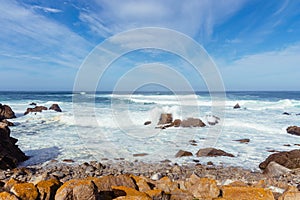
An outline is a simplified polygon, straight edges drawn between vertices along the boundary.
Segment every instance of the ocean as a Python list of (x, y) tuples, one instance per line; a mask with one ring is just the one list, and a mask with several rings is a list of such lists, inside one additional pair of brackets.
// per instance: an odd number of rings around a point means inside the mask
[[(286, 151), (299, 148), (300, 137), (287, 134), (286, 127), (300, 124), (300, 92), (227, 92), (222, 112), (214, 111), (213, 107), (220, 104), (213, 104), (210, 92), (198, 92), (194, 94), (163, 92), (137, 92), (133, 94), (114, 94), (110, 92), (87, 93), (57, 92), (0, 92), (0, 103), (9, 105), (16, 114), (17, 118), (9, 120), (17, 124), (11, 128), (11, 135), (18, 139), (18, 146), (31, 158), (20, 165), (26, 166), (36, 164), (45, 163), (53, 159), (61, 161), (65, 159), (71, 159), (78, 163), (86, 162), (94, 160), (102, 161), (109, 160), (116, 163), (120, 160), (152, 162), (159, 162), (167, 159), (174, 163), (184, 164), (198, 162), (204, 164), (210, 161), (218, 165), (243, 167), (249, 169), (258, 169), (259, 163), (265, 160), (272, 150), (281, 151)], [(172, 113), (174, 119), (185, 119), (191, 117), (199, 118), (208, 126), (201, 128), (180, 128), (173, 127), (165, 129), (156, 128), (161, 113)], [(196, 152), (203, 147), (214, 147), (236, 155), (232, 158), (230, 157), (200, 158), (195, 156)], [(38, 113), (23, 114), (32, 102), (48, 107), (55, 103), (59, 104), (63, 112), (57, 112), (49, 110)], [(190, 157), (175, 158), (175, 154), (180, 150), (191, 151), (195, 155)], [(220, 122), (215, 125), (208, 125), (212, 115), (220, 117)], [(246, 138), (251, 140), (248, 144), (232, 141)], [(236, 102), (240, 105), (241, 109), (232, 109)], [(152, 121), (150, 125), (144, 126), (145, 121)], [(146, 154), (138, 157), (133, 154)], [(283, 115), (284, 111), (291, 115)]]

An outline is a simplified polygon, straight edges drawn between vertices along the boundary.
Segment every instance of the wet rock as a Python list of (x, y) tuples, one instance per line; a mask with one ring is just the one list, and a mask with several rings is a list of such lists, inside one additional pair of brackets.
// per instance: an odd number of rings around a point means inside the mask
[(264, 174), (268, 175), (266, 176), (274, 177), (278, 177), (280, 176), (288, 173), (292, 171), (291, 170), (273, 161), (271, 161), (267, 166), (264, 171)]
[(36, 186), (38, 190), (40, 195), (40, 199), (46, 200), (50, 200), (54, 199), (56, 192), (60, 186), (61, 184), (58, 180), (54, 179), (52, 179), (48, 180), (40, 181)]
[(7, 124), (7, 126), (15, 126), (15, 124), (14, 123), (7, 120), (8, 119), (4, 119), (0, 122)]
[(268, 200), (274, 200), (274, 197), (271, 191), (271, 190), (266, 189), (262, 188), (248, 187), (239, 187), (223, 186), (222, 189), (222, 197), (225, 199), (242, 199)]
[(7, 125), (1, 122), (0, 123), (0, 169), (10, 169), (15, 168), (18, 164), (20, 162), (27, 160), (27, 156), (20, 150), (16, 144), (18, 140), (14, 138), (10, 137), (10, 130)]
[(181, 120), (179, 119), (175, 119), (173, 123), (173, 126), (176, 127), (180, 127), (181, 123)]
[(285, 115), (291, 115), (291, 114), (287, 112), (285, 112), (281, 114)]
[(239, 104), (238, 103), (232, 108), (237, 109), (241, 108)]
[(238, 140), (234, 140), (232, 141), (236, 141), (241, 143), (245, 143), (248, 144), (250, 141), (250, 139), (239, 139)]
[(0, 121), (2, 121), (4, 119), (9, 119), (16, 118), (15, 114), (11, 108), (10, 106), (6, 105), (4, 105), (0, 104)]
[(49, 106), (49, 110), (53, 110), (57, 112), (62, 112), (62, 111), (58, 104), (52, 104), (50, 108)]
[(300, 136), (300, 127), (295, 126), (291, 126), (286, 129), (287, 131), (287, 133), (294, 135)]
[(291, 150), (293, 151), (275, 153), (270, 155), (266, 160), (261, 163), (260, 162), (259, 168), (261, 169), (265, 169), (269, 163), (273, 161), (289, 169), (293, 169), (300, 168), (300, 150)]
[(204, 127), (206, 126), (205, 123), (203, 123), (200, 119), (196, 118), (187, 118), (189, 119), (182, 120), (181, 123), (181, 127)]
[(182, 150), (179, 150), (176, 154), (175, 156), (176, 158), (179, 157), (189, 156), (193, 156), (193, 154), (191, 152)]
[(161, 125), (168, 124), (172, 123), (173, 119), (172, 114), (168, 113), (162, 113), (159, 120), (158, 125)]
[(146, 153), (139, 153), (137, 154), (133, 154), (133, 157), (140, 157), (150, 155)]
[(32, 200), (36, 200), (38, 196), (38, 192), (36, 187), (31, 183), (18, 183), (13, 186), (10, 191), (14, 194), (19, 198), (21, 199)]
[(219, 123), (220, 119), (219, 117), (212, 115), (208, 115), (207, 114), (206, 119), (209, 125), (215, 125)]
[(144, 125), (149, 125), (153, 122), (149, 121), (144, 122)]
[(27, 108), (27, 109), (24, 114), (25, 115), (29, 114), (31, 112), (36, 112), (34, 113), (38, 112), (42, 112), (44, 110), (48, 110), (48, 108), (44, 106), (36, 106), (33, 108)]
[(33, 102), (28, 105), (34, 106), (38, 105), (34, 102)]
[(55, 196), (55, 200), (77, 199), (84, 200), (94, 200), (98, 199), (98, 194), (96, 185), (90, 180), (78, 180), (74, 179), (66, 182), (58, 189)]
[(201, 149), (195, 154), (199, 157), (212, 157), (223, 156), (234, 157), (234, 155), (226, 152), (222, 150), (213, 148), (203, 148), (205, 149)]
[(187, 189), (187, 191), (191, 193), (195, 197), (201, 199), (213, 199), (218, 197), (220, 193), (220, 191), (215, 180), (207, 178), (201, 178), (197, 176), (194, 174), (192, 174), (186, 183), (185, 186)]

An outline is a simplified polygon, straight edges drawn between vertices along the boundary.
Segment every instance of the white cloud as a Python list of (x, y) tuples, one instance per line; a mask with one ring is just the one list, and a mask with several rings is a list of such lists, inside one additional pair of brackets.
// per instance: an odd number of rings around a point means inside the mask
[(32, 6), (33, 9), (37, 9), (41, 10), (45, 12), (55, 13), (59, 13), (63, 11), (58, 9), (46, 7), (38, 6), (34, 5), (36, 6)]
[(202, 1), (194, 0), (187, 1), (175, 0), (167, 0), (163, 1), (157, 0), (145, 1), (147, 0), (137, 1), (132, 0), (124, 1), (116, 1), (94, 0), (99, 5), (91, 8), (89, 12), (82, 11), (81, 16), (81, 20), (89, 24), (92, 30), (105, 36), (134, 28), (154, 26), (158, 27), (169, 28), (185, 33), (192, 37), (196, 36), (202, 39), (209, 38), (213, 32), (213, 29), (215, 25), (220, 23), (232, 15), (242, 7), (245, 1), (237, 1), (233, 0), (225, 1), (214, 1), (206, 0)]
[(243, 89), (241, 90), (249, 89), (256, 90), (254, 89), (263, 90), (300, 90), (299, 80), (300, 68), (300, 43), (298, 43), (279, 50), (267, 52), (245, 56), (238, 60), (237, 60), (230, 64), (219, 64), (220, 69), (227, 87), (227, 89), (238, 90)]
[(49, 64), (50, 63), (67, 67), (78, 67), (83, 59), (87, 54), (88, 50), (91, 46), (87, 41), (66, 27), (35, 12), (26, 5), (22, 5), (13, 0), (1, 1), (0, 14), (0, 21), (1, 27), (0, 38), (1, 42), (0, 55), (3, 57), (0, 62), (3, 62), (2, 59), (11, 59), (11, 65), (14, 65), (16, 57), (23, 58), (30, 57), (34, 60), (39, 60), (39, 63), (31, 63), (34, 65), (41, 65), (40, 62)]

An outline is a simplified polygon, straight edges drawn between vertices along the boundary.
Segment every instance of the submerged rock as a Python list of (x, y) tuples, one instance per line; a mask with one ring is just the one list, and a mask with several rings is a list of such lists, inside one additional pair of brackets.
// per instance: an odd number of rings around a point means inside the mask
[(287, 131), (287, 133), (294, 135), (300, 136), (300, 127), (295, 126), (291, 126), (286, 129)]
[(144, 122), (144, 125), (149, 125), (153, 122), (149, 121)]
[(232, 140), (234, 141), (242, 143), (244, 143), (248, 144), (250, 141), (250, 139), (240, 139), (236, 140)]
[(0, 104), (0, 121), (2, 121), (4, 119), (9, 119), (16, 118), (15, 114), (11, 108), (10, 106), (6, 105), (4, 105)]
[(211, 125), (215, 125), (219, 123), (220, 119), (219, 117), (212, 115), (207, 115), (206, 118), (208, 124)]
[(195, 154), (199, 157), (212, 157), (223, 156), (234, 157), (234, 155), (226, 152), (222, 150), (213, 148), (203, 148), (205, 149), (201, 149)]
[(10, 130), (7, 125), (1, 122), (0, 123), (0, 169), (11, 169), (17, 167), (17, 163), (27, 160), (27, 156), (20, 150), (16, 144), (18, 140), (14, 138), (10, 137)]
[(23, 114), (25, 115), (29, 114), (31, 112), (42, 112), (44, 110), (48, 110), (48, 108), (44, 106), (36, 106), (33, 108), (27, 108), (26, 112)]
[(50, 108), (49, 106), (49, 110), (53, 110), (57, 112), (62, 112), (62, 111), (58, 104), (52, 104)]
[(291, 150), (293, 151), (275, 153), (270, 155), (266, 160), (261, 163), (260, 162), (259, 168), (261, 169), (265, 169), (269, 163), (273, 161), (289, 169), (293, 169), (300, 168), (300, 150), (296, 149), (298, 150)]

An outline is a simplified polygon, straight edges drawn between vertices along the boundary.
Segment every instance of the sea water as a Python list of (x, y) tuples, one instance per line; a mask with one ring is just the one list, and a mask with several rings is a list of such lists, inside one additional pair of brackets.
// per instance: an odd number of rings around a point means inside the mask
[[(43, 163), (53, 159), (62, 160), (71, 159), (78, 163), (95, 160), (101, 161), (105, 158), (112, 161), (123, 159), (130, 161), (138, 160), (148, 162), (157, 162), (168, 159), (174, 163), (192, 163), (199, 159), (200, 164), (210, 161), (217, 164), (236, 166), (252, 169), (258, 169), (258, 165), (271, 154), (269, 150), (286, 151), (298, 148), (297, 144), (300, 144), (300, 137), (287, 134), (286, 127), (293, 125), (300, 125), (300, 96), (300, 92), (227, 92), (225, 100), (223, 113), (214, 112), (212, 99), (209, 92), (198, 92), (193, 94), (162, 92), (139, 92), (132, 94), (114, 94), (110, 92), (87, 93), (57, 92), (0, 92), (0, 103), (10, 105), (18, 118), (9, 120), (17, 124), (11, 128), (11, 135), (18, 139), (18, 146), (31, 158), (22, 165), (29, 165)], [(199, 118), (208, 126), (201, 128), (177, 128), (157, 129), (156, 127), (161, 113), (172, 113), (174, 119), (185, 119), (191, 117)], [(195, 153), (203, 147), (213, 147), (232, 153), (235, 157), (198, 158)], [(31, 102), (48, 107), (55, 103), (59, 104), (63, 112), (59, 113), (51, 110), (23, 115)], [(189, 157), (175, 158), (175, 154), (180, 150), (191, 151), (195, 156)], [(220, 123), (209, 126), (208, 121), (212, 115), (220, 117)], [(248, 144), (232, 141), (246, 138), (251, 140)], [(240, 105), (241, 109), (232, 109), (236, 102)], [(142, 153), (147, 155), (140, 157), (136, 157), (132, 155)], [(145, 126), (144, 121), (152, 121), (150, 125)], [(190, 140), (195, 140), (197, 145), (191, 145)], [(283, 115), (284, 111), (291, 115)], [(76, 95), (76, 105), (73, 103)], [(215, 135), (210, 133), (216, 131)]]

